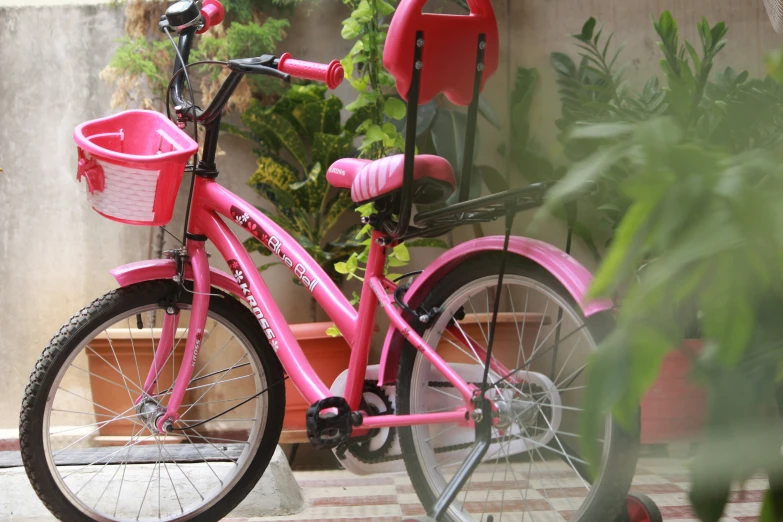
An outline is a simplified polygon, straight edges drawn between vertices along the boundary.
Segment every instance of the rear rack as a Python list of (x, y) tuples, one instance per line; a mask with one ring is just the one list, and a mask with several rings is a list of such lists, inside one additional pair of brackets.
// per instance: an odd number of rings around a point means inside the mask
[(515, 213), (540, 207), (544, 204), (548, 189), (553, 186), (553, 182), (533, 184), (522, 188), (514, 189), (456, 204), (440, 209), (419, 214), (413, 219), (416, 225), (429, 227), (454, 226), (492, 221), (509, 213)]

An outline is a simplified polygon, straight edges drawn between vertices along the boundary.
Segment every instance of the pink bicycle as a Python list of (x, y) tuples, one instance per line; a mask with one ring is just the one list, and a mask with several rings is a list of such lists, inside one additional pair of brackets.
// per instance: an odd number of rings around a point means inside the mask
[[(360, 474), (406, 469), (425, 510), (435, 519), (456, 521), (505, 519), (611, 521), (621, 511), (635, 469), (637, 440), (606, 418), (600, 439), (580, 442), (578, 433), (587, 358), (612, 327), (611, 302), (583, 302), (591, 274), (565, 252), (542, 242), (509, 234), (514, 213), (541, 205), (547, 186), (536, 185), (412, 216), (413, 204), (443, 202), (457, 189), (451, 165), (440, 157), (415, 155), (415, 126), (408, 126), (405, 154), (379, 160), (343, 159), (331, 166), (326, 177), (335, 188), (350, 189), (357, 204), (374, 200), (377, 212), (365, 221), (374, 228), (358, 311), (319, 266), (275, 221), (218, 184), (215, 157), (221, 113), (243, 74), (260, 74), (287, 80), (292, 76), (339, 85), (344, 75), (338, 61), (323, 65), (294, 60), (287, 54), (228, 61), (231, 74), (205, 111), (185, 99), (188, 57), (195, 34), (222, 20), (222, 6), (215, 0), (182, 0), (170, 7), (160, 25), (177, 47), (178, 56), (171, 88), (178, 124), (201, 124), (206, 132), (201, 160), (186, 165), (199, 147), (179, 126), (158, 113), (134, 110), (80, 125), (74, 133), (79, 150), (79, 178), (86, 179), (90, 204), (108, 219), (155, 227), (169, 223), (183, 172), (193, 173), (183, 248), (168, 252), (168, 259), (138, 262), (111, 270), (121, 288), (102, 296), (76, 314), (51, 340), (35, 367), (23, 401), (20, 432), (23, 461), (34, 488), (47, 507), (61, 520), (218, 520), (237, 507), (262, 476), (279, 441), (285, 404), (284, 380), (289, 377), (312, 406), (307, 413), (307, 435), (315, 447), (333, 449), (346, 467)], [(385, 61), (408, 105), (408, 121), (416, 121), (418, 106), (440, 93), (470, 109), (465, 156), (471, 158), (479, 92), (498, 66), (498, 29), (490, 0), (469, 0), (470, 16), (422, 14), (425, 0), (402, 0), (390, 25)], [(244, 229), (274, 252), (321, 304), (352, 348), (349, 369), (330, 388), (318, 379), (252, 261), (226, 221)], [(479, 238), (447, 251), (422, 272), (396, 283), (383, 276), (389, 248), (412, 237), (437, 237), (458, 225), (506, 219), (506, 236)], [(379, 366), (367, 367), (378, 304), (391, 322)], [(211, 240), (228, 265), (230, 274), (211, 267), (204, 244)], [(579, 453), (589, 443), (603, 460), (594, 473)], [(113, 393), (97, 394), (93, 383), (108, 382)], [(466, 197), (471, 173), (464, 169), (460, 191)], [(102, 364), (112, 378), (91, 369)]]

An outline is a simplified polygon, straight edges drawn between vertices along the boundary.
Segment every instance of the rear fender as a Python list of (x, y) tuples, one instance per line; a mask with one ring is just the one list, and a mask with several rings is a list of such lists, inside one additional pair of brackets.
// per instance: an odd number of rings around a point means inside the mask
[[(609, 300), (596, 300), (585, 303), (585, 297), (592, 280), (592, 274), (575, 259), (558, 248), (544, 242), (524, 237), (511, 237), (509, 241), (509, 252), (537, 263), (554, 276), (564, 287), (580, 306), (585, 317), (589, 317), (600, 312), (612, 309), (613, 303)], [(492, 236), (469, 241), (450, 250), (439, 257), (416, 279), (405, 295), (404, 299), (407, 305), (415, 309), (421, 304), (437, 282), (455, 267), (476, 255), (490, 251), (503, 251), (505, 236)], [(391, 326), (386, 337), (380, 363), (379, 383), (392, 384), (396, 381), (399, 358), (405, 342), (404, 337)]]
[[(125, 287), (141, 282), (164, 279), (172, 279), (177, 273), (176, 260), (146, 260), (125, 265), (114, 268), (110, 272), (121, 287)], [(242, 298), (243, 294), (233, 276), (214, 268), (210, 268), (210, 285)], [(191, 266), (185, 264), (185, 278), (192, 281), (193, 276)]]

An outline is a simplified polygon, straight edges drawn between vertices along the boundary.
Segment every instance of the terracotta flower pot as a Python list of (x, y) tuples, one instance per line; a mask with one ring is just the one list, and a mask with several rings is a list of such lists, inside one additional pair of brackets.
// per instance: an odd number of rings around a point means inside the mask
[[(153, 339), (156, 347), (161, 333), (161, 329), (148, 330), (142, 335), (134, 331), (132, 341), (128, 329), (107, 329), (88, 344), (93, 351), (86, 350), (90, 375), (90, 387), (96, 403), (94, 409), (99, 421), (108, 419), (106, 415), (114, 415), (111, 411), (119, 413), (128, 410), (132, 404), (127, 392), (120, 387), (125, 385), (121, 376), (115, 369), (119, 361), (119, 367), (126, 379), (132, 383), (126, 386), (132, 389), (131, 397), (135, 400), (153, 362)], [(133, 432), (134, 423), (128, 419), (122, 419), (107, 424), (99, 429), (100, 436), (109, 437), (130, 437)], [(181, 354), (183, 350), (180, 347), (161, 370), (158, 388), (163, 391), (172, 385), (172, 369), (177, 372), (181, 363)], [(184, 329), (179, 329), (176, 334), (176, 339), (185, 334)], [(190, 392), (186, 392), (184, 401), (190, 402)]]
[(665, 357), (657, 380), (644, 398), (641, 405), (641, 443), (646, 444), (660, 444), (678, 441), (692, 441), (699, 438), (706, 414), (707, 400), (704, 390), (689, 380), (691, 365), (691, 356), (696, 354), (703, 347), (703, 340), (684, 340), (679, 350), (672, 352)]

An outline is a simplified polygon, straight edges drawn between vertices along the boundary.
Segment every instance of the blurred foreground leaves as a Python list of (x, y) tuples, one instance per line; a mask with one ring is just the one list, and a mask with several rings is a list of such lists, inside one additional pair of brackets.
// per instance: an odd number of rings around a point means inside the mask
[[(697, 309), (705, 349), (693, 358), (693, 378), (708, 391), (709, 401), (704, 439), (692, 464), (693, 484), (691, 499), (698, 515), (704, 522), (717, 522), (723, 513), (733, 481), (744, 480), (760, 471), (770, 477), (771, 488), (760, 513), (764, 521), (783, 520), (783, 458), (781, 452), (783, 433), (776, 397), (783, 374), (783, 157), (779, 143), (783, 132), (783, 93), (775, 78), (783, 78), (783, 54), (769, 56), (770, 77), (755, 80), (730, 68), (710, 78), (713, 59), (725, 44), (726, 24), (699, 23), (700, 53), (687, 41), (680, 45), (676, 21), (666, 12), (655, 24), (664, 58), (661, 63), (665, 82), (655, 100), (659, 110), (639, 117), (621, 109), (616, 97), (607, 101), (601, 121), (575, 122), (568, 127), (567, 141), (589, 152), (572, 164), (548, 202), (551, 211), (577, 195), (586, 182), (611, 183), (617, 192), (618, 208), (625, 208), (590, 292), (590, 297), (619, 296), (616, 330), (601, 345), (588, 369), (589, 385), (582, 431), (586, 440), (594, 440), (601, 412), (610, 411), (628, 430), (637, 425), (639, 402), (658, 376), (663, 358), (686, 338)], [(584, 453), (596, 465), (599, 457), (585, 444)]]

